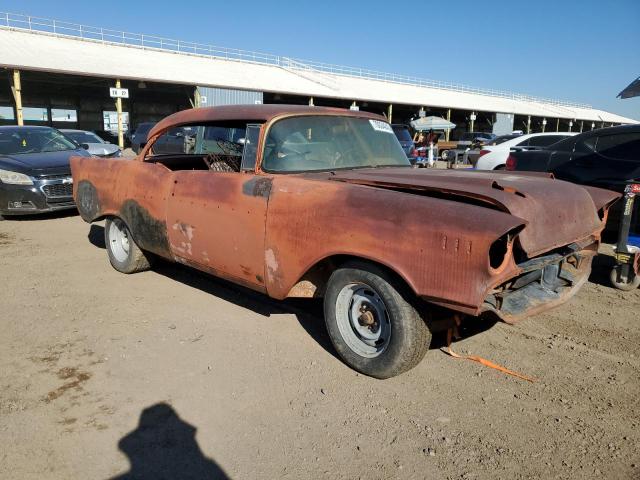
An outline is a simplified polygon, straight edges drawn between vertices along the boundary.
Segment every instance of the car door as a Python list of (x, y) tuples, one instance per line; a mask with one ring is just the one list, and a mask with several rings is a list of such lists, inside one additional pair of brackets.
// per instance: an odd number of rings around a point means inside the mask
[(264, 246), (266, 215), (272, 177), (264, 175), (256, 175), (254, 170), (256, 149), (260, 125), (247, 127), (241, 171), (181, 170), (173, 172), (173, 185), (167, 208), (167, 229), (171, 248), (176, 259), (258, 290), (264, 291)]

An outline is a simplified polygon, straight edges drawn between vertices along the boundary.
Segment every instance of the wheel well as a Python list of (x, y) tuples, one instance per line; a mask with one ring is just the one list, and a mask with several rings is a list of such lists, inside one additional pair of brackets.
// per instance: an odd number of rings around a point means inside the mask
[(288, 293), (287, 297), (323, 297), (329, 277), (333, 271), (349, 263), (362, 263), (374, 266), (381, 270), (401, 288), (413, 294), (416, 294), (406, 280), (394, 270), (383, 264), (370, 259), (353, 255), (341, 254), (324, 258), (309, 268)]

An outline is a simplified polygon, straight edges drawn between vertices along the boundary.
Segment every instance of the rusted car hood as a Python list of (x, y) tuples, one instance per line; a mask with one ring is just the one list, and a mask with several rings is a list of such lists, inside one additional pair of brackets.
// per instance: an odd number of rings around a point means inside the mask
[(507, 212), (523, 220), (526, 226), (519, 236), (520, 245), (529, 257), (563, 246), (593, 234), (598, 235), (604, 226), (602, 220), (598, 215), (598, 210), (609, 205), (619, 197), (617, 193), (598, 189), (591, 191), (579, 186), (542, 175), (527, 175), (489, 172), (398, 168), (377, 168), (360, 170), (338, 171), (330, 177), (331, 180), (390, 189), (409, 194), (422, 194), (465, 203), (471, 203)]

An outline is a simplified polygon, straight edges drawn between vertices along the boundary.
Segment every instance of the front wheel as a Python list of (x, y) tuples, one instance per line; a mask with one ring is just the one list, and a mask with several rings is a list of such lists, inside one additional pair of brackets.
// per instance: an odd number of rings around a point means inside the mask
[(418, 312), (401, 294), (402, 289), (394, 279), (376, 266), (358, 263), (344, 266), (333, 272), (329, 280), (324, 300), (325, 321), (330, 338), (337, 352), (347, 365), (364, 374), (381, 379), (393, 377), (411, 369), (419, 363), (427, 352), (431, 339), (431, 334), (425, 322)]
[(134, 273), (150, 269), (150, 261), (147, 255), (138, 246), (135, 242), (128, 227), (121, 219), (114, 217), (106, 220), (105, 225), (105, 243), (111, 265), (117, 270), (123, 273)]
[(632, 267), (628, 264), (628, 272), (626, 276), (622, 276), (622, 265), (617, 265), (613, 267), (610, 273), (610, 280), (613, 286), (618, 289), (624, 291), (631, 291), (637, 289), (640, 285), (640, 275), (635, 274)]

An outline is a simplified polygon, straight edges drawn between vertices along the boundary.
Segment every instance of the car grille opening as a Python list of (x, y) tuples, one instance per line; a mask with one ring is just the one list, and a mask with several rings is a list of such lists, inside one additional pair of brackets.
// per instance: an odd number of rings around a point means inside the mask
[(42, 189), (44, 193), (47, 197), (53, 198), (64, 197), (71, 197), (73, 192), (73, 184), (69, 183), (59, 184), (51, 184), (43, 186)]

